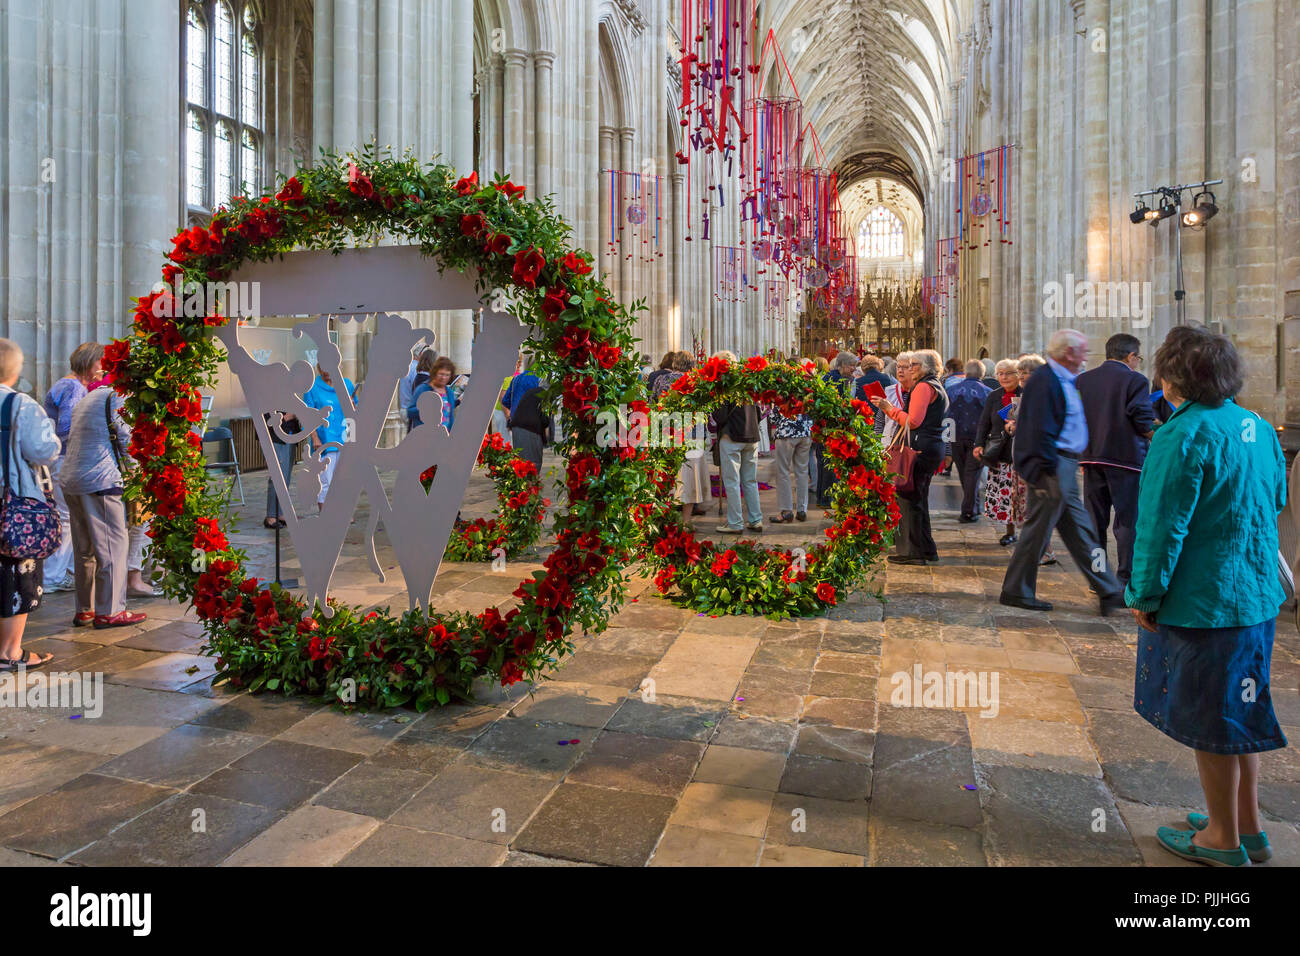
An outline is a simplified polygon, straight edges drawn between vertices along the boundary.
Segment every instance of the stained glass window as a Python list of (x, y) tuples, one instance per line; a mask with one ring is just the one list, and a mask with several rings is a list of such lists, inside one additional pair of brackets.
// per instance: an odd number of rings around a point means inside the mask
[(904, 230), (902, 223), (892, 211), (883, 206), (876, 206), (862, 221), (859, 227), (857, 241), (858, 256), (872, 258), (902, 257), (903, 253)]
[(181, 53), (184, 66), (186, 133), (183, 144), (187, 217), (205, 216), (240, 193), (257, 194), (263, 181), (263, 83), (261, 2), (255, 0), (189, 0)]

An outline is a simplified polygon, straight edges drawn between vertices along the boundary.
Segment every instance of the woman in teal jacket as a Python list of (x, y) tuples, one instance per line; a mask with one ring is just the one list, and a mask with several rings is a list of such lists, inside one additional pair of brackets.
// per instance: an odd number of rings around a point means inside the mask
[(1140, 623), (1134, 707), (1154, 727), (1194, 749), (1209, 814), (1189, 813), (1190, 830), (1159, 827), (1157, 841), (1176, 855), (1212, 865), (1243, 866), (1272, 855), (1260, 822), (1257, 798), (1259, 753), (1288, 745), (1271, 704), (1269, 677), (1275, 619), (1284, 600), (1277, 573), (1277, 519), (1286, 499), (1285, 465), (1276, 433), (1268, 422), (1232, 401), (1244, 382), (1241, 359), (1228, 339), (1201, 328), (1177, 327), (1156, 354), (1154, 371), (1164, 383), (1164, 395), (1176, 409), (1154, 436), (1141, 476), (1134, 563), (1125, 599)]

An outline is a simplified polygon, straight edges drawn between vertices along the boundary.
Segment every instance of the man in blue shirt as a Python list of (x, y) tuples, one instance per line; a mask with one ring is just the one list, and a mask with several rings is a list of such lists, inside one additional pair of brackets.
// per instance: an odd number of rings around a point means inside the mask
[(968, 523), (977, 520), (976, 500), (983, 466), (973, 453), (976, 444), (975, 440), (985, 400), (991, 391), (980, 381), (984, 370), (980, 361), (972, 360), (965, 364), (965, 376), (946, 387), (950, 403), (948, 412), (952, 422), (952, 457), (963, 491), (959, 522)]
[(1086, 337), (1074, 329), (1056, 331), (1049, 342), (1047, 365), (1034, 372), (1025, 383), (1018, 412), (1014, 446), (1014, 467), (1029, 487), (1029, 513), (1005, 576), (1000, 597), (1001, 604), (1035, 610), (1052, 610), (1052, 605), (1035, 598), (1038, 565), (1054, 529), (1059, 532), (1074, 560), (1100, 598), (1100, 612), (1103, 616), (1124, 607), (1122, 588), (1098, 543), (1090, 514), (1084, 506), (1079, 489), (1079, 458), (1088, 446), (1088, 430), (1081, 399), (1075, 386), (1075, 379), (1086, 363), (1088, 345)]
[[(341, 445), (351, 438), (348, 422), (329, 374), (317, 365), (317, 378), (304, 397), (304, 403), (310, 407), (319, 410), (328, 409), (328, 418), (313, 434), (310, 440), (313, 448), (334, 443)], [(318, 510), (322, 509), (338, 458), (338, 448), (325, 448), (320, 456), (326, 467), (320, 477), (320, 491), (318, 497)], [(356, 386), (351, 380), (344, 377), (344, 387), (354, 403), (356, 399)]]

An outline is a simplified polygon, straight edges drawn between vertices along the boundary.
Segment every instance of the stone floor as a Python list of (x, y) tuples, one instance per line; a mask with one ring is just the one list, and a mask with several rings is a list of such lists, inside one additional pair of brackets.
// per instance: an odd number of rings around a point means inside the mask
[[(71, 596), (55, 594), (31, 621), (27, 646), (56, 654), (55, 669), (104, 673), (106, 704), (97, 720), (54, 709), (0, 708), (0, 863), (11, 865), (756, 865), (1186, 865), (1155, 847), (1154, 827), (1176, 823), (1201, 800), (1191, 753), (1138, 719), (1131, 707), (1135, 631), (1130, 617), (1101, 618), (1074, 568), (1046, 569), (1039, 594), (1057, 604), (1052, 614), (1018, 612), (995, 603), (1007, 555), (986, 521), (959, 526), (952, 511), (939, 510), (934, 524), (943, 560), (937, 567), (888, 569), (884, 604), (861, 596), (822, 619), (775, 623), (760, 619), (702, 617), (667, 604), (642, 582), (606, 634), (580, 641), (577, 653), (534, 692), (484, 687), (481, 703), (419, 715), (408, 712), (345, 715), (315, 703), (213, 690), (195, 618), (161, 600), (138, 603), (151, 617), (140, 627), (108, 631), (70, 629)], [(1260, 798), (1276, 855), (1270, 867), (1300, 862), (1300, 637), (1286, 615), (1279, 622), (1273, 674), (1275, 704), (1293, 747), (1264, 756)], [(996, 707), (893, 706), (894, 675), (909, 675), (963, 671), (998, 679)], [(444, 567), (435, 592), (440, 609), (503, 603), (528, 566), (513, 563), (504, 575), (460, 564)], [(405, 604), (396, 570), (381, 586), (351, 548), (336, 577), (337, 593), (353, 602)], [(271, 549), (251, 506), (247, 530), (233, 536), (258, 574), (271, 574)], [(487, 513), (493, 490), (477, 475), (463, 505), (468, 517)], [(952, 482), (939, 481), (934, 491), (937, 510), (955, 501)], [(264, 480), (250, 475), (244, 489), (259, 506)], [(769, 528), (767, 538), (790, 546), (800, 537)], [(285, 537), (285, 575), (295, 565)]]

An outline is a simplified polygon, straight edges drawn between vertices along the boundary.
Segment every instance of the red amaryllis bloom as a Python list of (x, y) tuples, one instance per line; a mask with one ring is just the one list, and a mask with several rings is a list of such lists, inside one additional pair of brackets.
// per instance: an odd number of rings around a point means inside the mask
[(534, 475), (537, 473), (537, 468), (532, 462), (521, 459), (514, 459), (512, 463), (513, 470), (518, 478), (525, 479)]
[(565, 257), (562, 264), (564, 270), (577, 275), (585, 275), (592, 272), (592, 266), (583, 259), (570, 251)]
[(535, 289), (537, 278), (545, 264), (546, 260), (536, 248), (531, 247), (516, 253), (512, 276), (515, 283)]
[(166, 443), (169, 433), (167, 426), (154, 422), (145, 415), (138, 415), (132, 427), (132, 439), (127, 451), (136, 460), (162, 457), (166, 452)]
[(747, 372), (757, 372), (766, 368), (768, 364), (767, 358), (761, 356), (753, 356), (747, 360), (744, 367)]
[(444, 625), (440, 624), (435, 624), (430, 628), (425, 641), (434, 653), (442, 651), (450, 643), (452, 636)]
[(489, 254), (505, 255), (512, 241), (508, 235), (502, 234), (494, 234), (489, 236), (484, 246), (484, 251)]
[(355, 163), (350, 162), (348, 169), (349, 190), (364, 199), (371, 199), (374, 195), (374, 188), (371, 181), (358, 167)]
[(500, 192), (505, 193), (508, 199), (513, 199), (521, 195), (526, 191), (525, 187), (516, 185), (508, 181), (507, 182), (495, 184), (495, 188)]
[(621, 356), (621, 348), (617, 346), (613, 346), (606, 344), (599, 344), (595, 351), (595, 356), (601, 367), (608, 369), (613, 367), (619, 360)]
[(541, 305), (541, 309), (548, 321), (553, 321), (562, 313), (570, 307), (569, 300), (570, 293), (562, 287), (552, 287), (548, 291)]
[(169, 414), (186, 420), (190, 422), (199, 422), (202, 417), (202, 407), (196, 391), (193, 395), (178, 397), (167, 403), (166, 407)]
[(303, 634), (315, 631), (319, 629), (319, 622), (314, 618), (306, 618), (299, 621), (296, 626), (296, 629), (299, 634)]
[(295, 176), (288, 179), (282, 188), (276, 195), (276, 199), (289, 204), (300, 204), (305, 202), (302, 186)]
[(462, 235), (471, 236), (475, 236), (487, 228), (487, 220), (483, 218), (482, 214), (476, 212), (469, 215), (460, 217), (460, 230)]
[(567, 485), (571, 498), (585, 497), (585, 486), (589, 480), (601, 474), (601, 466), (599, 461), (595, 456), (588, 454), (581, 454), (570, 459), (566, 474)]
[(850, 403), (852, 408), (866, 419), (868, 423), (874, 423), (874, 409), (867, 403), (857, 399), (851, 399)]
[(508, 686), (521, 680), (523, 676), (523, 671), (519, 664), (513, 661), (506, 661), (502, 666), (500, 674), (500, 678), (502, 686)]
[(163, 329), (149, 336), (149, 345), (159, 349), (168, 354), (176, 354), (182, 351), (188, 344), (186, 340), (180, 333), (174, 323), (167, 322)]
[(104, 374), (114, 379), (124, 377), (126, 373), (125, 365), (129, 358), (129, 352), (130, 346), (128, 340), (115, 340), (105, 347), (102, 358), (101, 364)]
[(654, 579), (655, 588), (662, 594), (666, 594), (673, 584), (676, 576), (676, 569), (672, 567), (666, 567), (657, 573)]
[(228, 539), (219, 528), (217, 519), (200, 517), (195, 519), (197, 530), (193, 540), (194, 547), (198, 548), (206, 552), (225, 551), (229, 546)]
[(571, 358), (571, 363), (578, 368), (586, 365), (592, 345), (589, 330), (571, 327), (565, 333), (556, 347), (556, 354), (561, 358)]
[(719, 357), (713, 357), (701, 365), (698, 370), (698, 375), (701, 380), (712, 382), (716, 381), (722, 374), (729, 370), (730, 364), (726, 359)]
[(696, 373), (692, 372), (686, 372), (669, 387), (675, 391), (684, 394), (688, 394), (693, 391), (697, 383)]
[(834, 586), (826, 582), (822, 582), (816, 586), (816, 595), (818, 599), (827, 604), (836, 605), (836, 592)]
[(734, 564), (738, 557), (735, 551), (728, 549), (726, 552), (716, 555), (712, 563), (711, 568), (713, 574), (720, 577), (726, 574)]
[(464, 177), (458, 180), (455, 186), (455, 191), (462, 196), (466, 196), (478, 191), (479, 183), (477, 173), (475, 170), (468, 177)]
[(332, 649), (332, 645), (335, 640), (335, 636), (331, 635), (323, 639), (320, 634), (315, 634), (309, 643), (308, 648), (308, 655), (313, 662), (323, 660), (330, 656)]
[(594, 407), (592, 404), (598, 396), (598, 390), (594, 380), (591, 376), (580, 377), (573, 375), (566, 375), (563, 381), (563, 406), (571, 412), (579, 413), (587, 411)]

